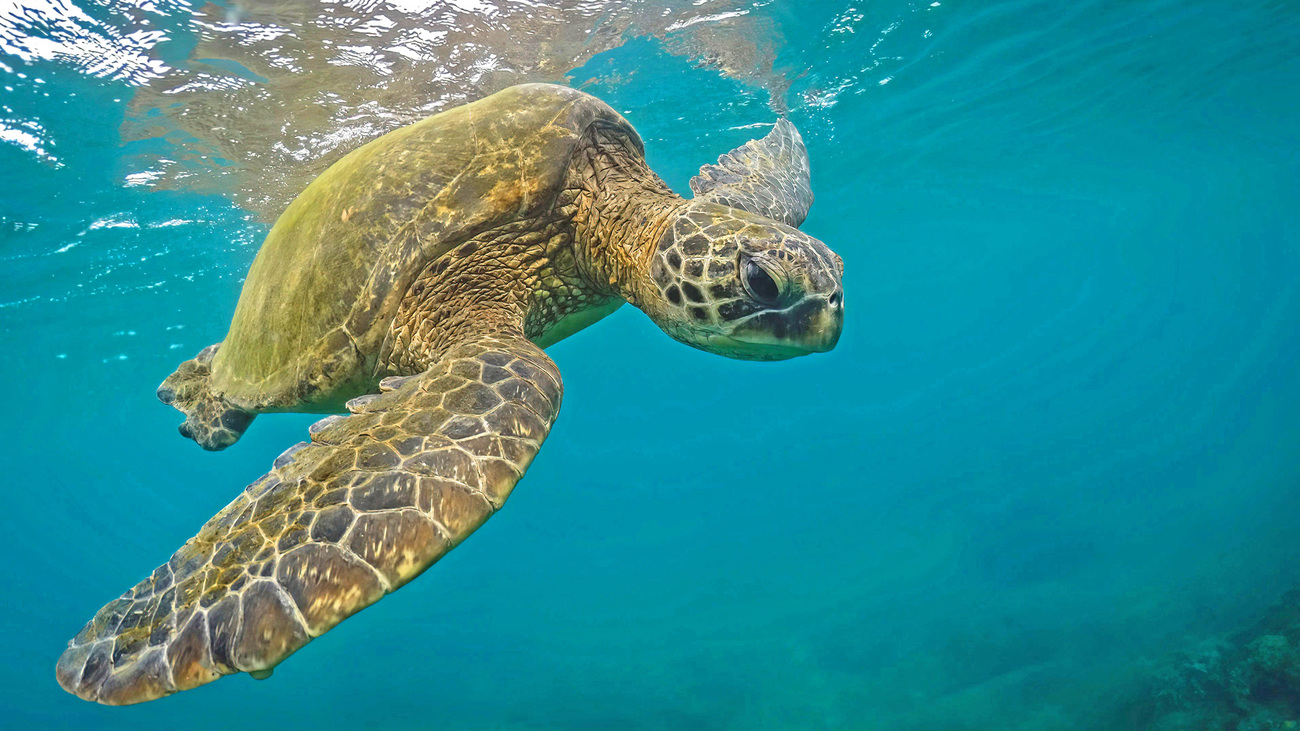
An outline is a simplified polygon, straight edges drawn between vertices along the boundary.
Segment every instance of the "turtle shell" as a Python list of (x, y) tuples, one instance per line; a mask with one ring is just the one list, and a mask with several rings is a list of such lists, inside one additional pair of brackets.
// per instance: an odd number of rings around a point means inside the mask
[(571, 157), (589, 124), (600, 119), (621, 126), (639, 148), (641, 139), (622, 117), (598, 99), (566, 87), (544, 84), (518, 85), (389, 133), (353, 151), (322, 173), (293, 201), (275, 223), (251, 266), (227, 335), (213, 360), (213, 387), (230, 402), (251, 410), (335, 410), (340, 401), (373, 388), (376, 358), (409, 285), (427, 264), (470, 237), (490, 228), (546, 212), (563, 186)]

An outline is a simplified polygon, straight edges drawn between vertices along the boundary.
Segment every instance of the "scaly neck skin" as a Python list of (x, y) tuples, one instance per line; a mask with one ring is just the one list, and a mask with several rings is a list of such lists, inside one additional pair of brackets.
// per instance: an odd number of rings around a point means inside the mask
[[(574, 156), (558, 205), (559, 218), (542, 217), (506, 236), (501, 229), (488, 230), (427, 265), (411, 286), (397, 314), (377, 372), (378, 376), (417, 373), (442, 357), (446, 350), (472, 334), (510, 331), (548, 344), (572, 331), (573, 323), (552, 332), (566, 318), (586, 312), (608, 313), (620, 299), (638, 306), (663, 296), (648, 275), (650, 261), (663, 234), (688, 202), (675, 194), (646, 164), (637, 149), (616, 130), (594, 130)], [(572, 239), (567, 245), (551, 246), (551, 242), (567, 239), (568, 222), (572, 223)]]
[(673, 192), (622, 139), (597, 132), (587, 146), (576, 154), (570, 173), (569, 192), (574, 195), (571, 217), (575, 225), (575, 256), (580, 272), (597, 291), (621, 298), (637, 306), (647, 297), (659, 294), (647, 274), (649, 263), (658, 243), (672, 221), (689, 202)]

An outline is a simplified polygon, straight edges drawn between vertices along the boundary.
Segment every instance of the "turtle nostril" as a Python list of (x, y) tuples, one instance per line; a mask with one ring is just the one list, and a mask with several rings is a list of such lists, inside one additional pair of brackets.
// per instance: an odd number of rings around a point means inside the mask
[(833, 307), (837, 307), (840, 305), (842, 298), (841, 291), (837, 289), (837, 290), (832, 293), (828, 299), (829, 304)]

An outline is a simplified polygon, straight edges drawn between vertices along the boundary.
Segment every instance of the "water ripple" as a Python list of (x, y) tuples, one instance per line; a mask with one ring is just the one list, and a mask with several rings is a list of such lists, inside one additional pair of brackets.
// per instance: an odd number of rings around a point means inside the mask
[(631, 0), (593, 0), (546, 3), (523, 0), (435, 2), (431, 0), (293, 0), (273, 5), (238, 3), (225, 9), (210, 4), (194, 10), (188, 27), (198, 41), (188, 54), (135, 92), (122, 133), (131, 142), (174, 137), (178, 132), (191, 141), (165, 159), (143, 156), (136, 161), (136, 174), (147, 173), (148, 184), (230, 194), (243, 206), (272, 219), (311, 178), (356, 145), (430, 114), (523, 81), (563, 81), (566, 73), (634, 36), (652, 35), (671, 43), (671, 51), (778, 90), (786, 83), (772, 71), (772, 30), (766, 19), (752, 16), (750, 4), (733, 0), (676, 0), (651, 6)]
[(163, 76), (169, 71), (168, 66), (152, 54), (153, 48), (169, 38), (165, 32), (151, 27), (145, 13), (155, 14), (189, 7), (184, 0), (172, 2), (107, 2), (110, 11), (127, 22), (120, 24), (102, 22), (67, 0), (19, 0), (0, 7), (0, 50), (25, 61), (42, 60), (68, 63), (89, 76), (109, 78), (138, 85)]

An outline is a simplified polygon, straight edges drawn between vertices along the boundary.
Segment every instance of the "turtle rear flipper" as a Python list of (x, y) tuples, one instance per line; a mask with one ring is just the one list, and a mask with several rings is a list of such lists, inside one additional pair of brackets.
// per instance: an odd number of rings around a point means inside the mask
[(186, 415), (186, 419), (178, 429), (182, 435), (193, 440), (206, 450), (215, 451), (224, 449), (237, 441), (256, 415), (238, 408), (211, 390), (211, 362), (220, 344), (214, 344), (201, 351), (195, 358), (185, 361), (158, 387), (157, 396), (162, 402), (172, 406)]

